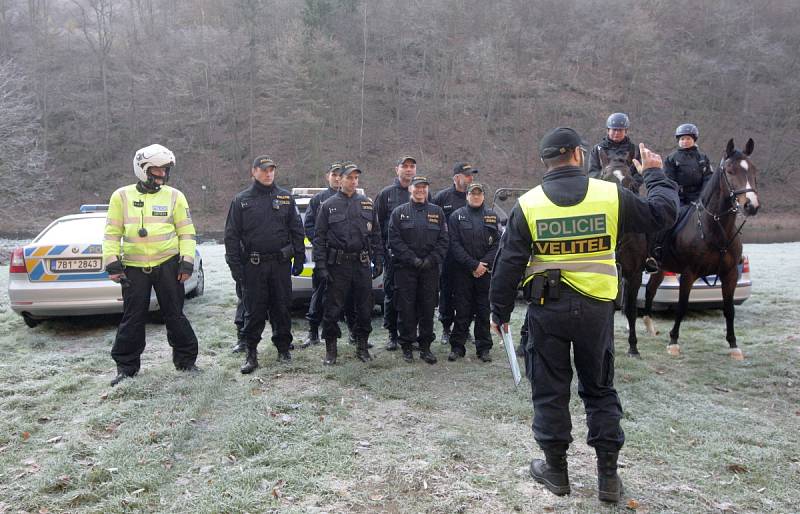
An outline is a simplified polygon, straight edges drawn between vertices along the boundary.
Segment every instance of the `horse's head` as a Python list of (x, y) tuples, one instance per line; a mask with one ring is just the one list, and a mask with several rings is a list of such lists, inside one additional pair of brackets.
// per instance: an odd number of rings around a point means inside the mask
[(754, 142), (752, 138), (747, 141), (744, 152), (735, 148), (733, 138), (728, 141), (724, 157), (720, 163), (720, 169), (729, 189), (728, 194), (735, 196), (735, 200), (746, 216), (755, 215), (760, 207), (757, 187), (758, 169), (749, 158), (754, 148)]
[(621, 156), (617, 155), (610, 157), (603, 152), (599, 152), (599, 158), (602, 169), (599, 178), (606, 181), (617, 182), (623, 187), (638, 193), (635, 182), (631, 174), (629, 160), (633, 156), (623, 155)]

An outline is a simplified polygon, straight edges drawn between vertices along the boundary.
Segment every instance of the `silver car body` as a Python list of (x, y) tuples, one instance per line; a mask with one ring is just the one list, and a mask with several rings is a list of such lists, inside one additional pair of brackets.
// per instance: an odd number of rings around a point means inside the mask
[[(721, 282), (716, 275), (710, 275), (699, 279), (693, 284), (689, 299), (689, 307), (693, 309), (714, 308), (722, 308), (722, 301)], [(680, 274), (665, 273), (664, 279), (657, 290), (653, 300), (653, 310), (665, 310), (677, 306), (679, 302)], [(750, 276), (749, 258), (743, 255), (742, 260), (738, 266), (739, 276), (734, 294), (734, 303), (738, 306), (750, 297), (752, 288), (752, 282)], [(646, 291), (649, 275), (644, 272), (642, 282), (637, 299), (637, 304), (640, 308), (644, 307)]]
[[(102, 245), (106, 214), (105, 210), (64, 216), (54, 221), (21, 250), (24, 260), (24, 272), (14, 263), (20, 254), (12, 255), (8, 288), (8, 293), (12, 310), (23, 316), (27, 322), (57, 316), (89, 315), (122, 312), (122, 300), (121, 285), (110, 281), (102, 263)], [(200, 296), (204, 289), (204, 275), (201, 258), (198, 251), (195, 257), (195, 272), (185, 284), (186, 296)], [(159, 310), (155, 293), (151, 292), (150, 311)]]

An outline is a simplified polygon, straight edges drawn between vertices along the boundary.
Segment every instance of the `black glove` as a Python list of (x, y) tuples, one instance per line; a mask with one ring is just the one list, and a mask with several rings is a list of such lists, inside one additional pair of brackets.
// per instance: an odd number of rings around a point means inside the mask
[(437, 266), (435, 259), (431, 256), (427, 256), (424, 260), (421, 269), (431, 269)]
[(231, 275), (233, 279), (236, 283), (238, 283), (242, 281), (243, 277), (242, 269), (239, 267), (231, 267), (230, 269), (231, 271)]
[(304, 263), (303, 259), (295, 258), (292, 265), (292, 270), (291, 272), (293, 276), (300, 276), (303, 271), (304, 267)]
[(372, 279), (374, 279), (381, 275), (383, 272), (383, 265), (380, 261), (376, 261), (373, 265), (372, 275)]
[(193, 267), (193, 263), (183, 260), (181, 260), (179, 266), (179, 274), (185, 274), (192, 275), (194, 266)]
[(319, 267), (318, 265), (315, 269), (319, 279), (324, 282), (328, 282), (331, 280), (331, 276), (329, 271), (324, 267)]
[(421, 259), (417, 257), (414, 258), (413, 264), (414, 268), (419, 269), (423, 269), (424, 263), (423, 259)]
[(124, 269), (120, 261), (118, 260), (106, 265), (105, 270), (110, 275), (118, 275), (124, 273)]

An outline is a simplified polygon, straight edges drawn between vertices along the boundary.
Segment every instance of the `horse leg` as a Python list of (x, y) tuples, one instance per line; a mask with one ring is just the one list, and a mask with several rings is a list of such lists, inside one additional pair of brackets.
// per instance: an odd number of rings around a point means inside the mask
[(629, 346), (628, 355), (634, 357), (641, 357), (637, 347), (638, 341), (636, 331), (636, 320), (638, 311), (637, 302), (638, 293), (641, 285), (641, 273), (638, 269), (634, 269), (633, 272), (626, 273), (625, 281), (624, 300), (624, 310), (629, 328), (629, 334), (628, 338)]
[(734, 324), (735, 310), (733, 296), (735, 291), (738, 274), (736, 267), (731, 270), (728, 270), (722, 278), (723, 311), (726, 322), (726, 338), (730, 349), (729, 354), (731, 359), (736, 360), (744, 360), (743, 352), (737, 346), (736, 337), (734, 331)]
[(647, 331), (650, 336), (654, 337), (659, 334), (651, 317), (653, 299), (657, 290), (664, 278), (663, 272), (658, 272), (649, 276), (649, 280), (646, 288), (645, 303), (643, 318), (644, 323)]
[(675, 356), (680, 355), (680, 347), (678, 342), (681, 322), (688, 308), (688, 302), (692, 286), (696, 278), (694, 274), (690, 272), (686, 272), (681, 274), (680, 280), (679, 301), (675, 314), (675, 319), (673, 327), (669, 333), (670, 339), (667, 349), (669, 354)]

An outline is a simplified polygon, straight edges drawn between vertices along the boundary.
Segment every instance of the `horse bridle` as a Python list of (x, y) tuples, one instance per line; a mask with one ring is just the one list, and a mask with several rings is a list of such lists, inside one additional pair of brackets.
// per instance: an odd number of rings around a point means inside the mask
[[(722, 158), (719, 165), (719, 169), (728, 190), (728, 198), (732, 205), (725, 211), (718, 213), (712, 213), (703, 203), (701, 199), (694, 203), (697, 209), (698, 223), (701, 239), (705, 239), (700, 213), (700, 209), (711, 217), (716, 222), (719, 227), (721, 232), (724, 233), (724, 229), (720, 221), (723, 217), (729, 214), (738, 215), (740, 208), (736, 198), (738, 195), (753, 192), (757, 194), (757, 190), (751, 187), (735, 190), (727, 176), (724, 166), (727, 160), (737, 157), (745, 158), (742, 153), (737, 150), (729, 157)], [(726, 244), (718, 249), (721, 254), (725, 254), (732, 243), (739, 234), (747, 221), (746, 216), (731, 238), (726, 243)]]

